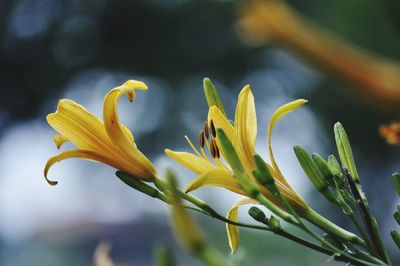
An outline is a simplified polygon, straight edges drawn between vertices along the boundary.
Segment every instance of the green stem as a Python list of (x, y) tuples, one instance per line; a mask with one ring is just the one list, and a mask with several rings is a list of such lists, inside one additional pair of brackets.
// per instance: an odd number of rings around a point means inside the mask
[(306, 211), (304, 215), (303, 219), (304, 218), (310, 222), (323, 230), (344, 240), (352, 243), (360, 245), (364, 247), (366, 246), (365, 241), (358, 237), (358, 236), (343, 229), (338, 226), (325, 218), (310, 208), (309, 208), (307, 212)]
[[(330, 246), (334, 251), (324, 250), (324, 253), (322, 250), (323, 248), (316, 245), (312, 243), (299, 238), (286, 232), (282, 231), (276, 234), (280, 235), (305, 246), (328, 255), (327, 252), (331, 252), (329, 255), (335, 255), (335, 258), (339, 259), (339, 260), (353, 263), (356, 265), (361, 265), (372, 266), (377, 264), (372, 264), (368, 262), (363, 261), (343, 253), (335, 248)], [(213, 209), (205, 202), (191, 195), (184, 192), (177, 188), (177, 194), (184, 199), (192, 203), (204, 211), (210, 216), (217, 219), (227, 223), (233, 224), (239, 226), (267, 231), (271, 231), (270, 229), (253, 225), (245, 224), (232, 221), (219, 214)], [(166, 193), (166, 191), (168, 188), (167, 184), (161, 179), (156, 179), (155, 184), (157, 188)], [(322, 241), (319, 237), (306, 228), (306, 232), (311, 233), (317, 240)], [(345, 232), (347, 232), (340, 228), (333, 224), (337, 228)], [(319, 216), (315, 211), (315, 217)], [(293, 220), (295, 225), (296, 225), (296, 220)], [(261, 196), (261, 201), (264, 201)], [(321, 217), (327, 221), (326, 219), (320, 216)]]

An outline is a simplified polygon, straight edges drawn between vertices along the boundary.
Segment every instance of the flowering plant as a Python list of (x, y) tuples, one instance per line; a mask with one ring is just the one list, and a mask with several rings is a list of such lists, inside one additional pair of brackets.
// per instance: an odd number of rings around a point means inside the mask
[[(147, 90), (147, 86), (143, 82), (130, 80), (112, 90), (105, 96), (103, 110), (103, 121), (87, 111), (84, 107), (71, 100), (60, 100), (57, 111), (47, 116), (48, 123), (60, 134), (53, 137), (58, 149), (66, 141), (72, 142), (78, 149), (65, 151), (49, 159), (45, 166), (44, 175), (49, 184), (56, 185), (56, 181), (48, 179), (48, 170), (55, 162), (74, 157), (97, 161), (111, 166), (117, 169), (116, 176), (129, 186), (143, 193), (172, 205), (172, 217), (178, 237), (193, 255), (198, 256), (206, 265), (224, 265), (224, 257), (206, 243), (202, 234), (186, 210), (194, 210), (225, 223), (230, 247), (233, 254), (239, 247), (239, 227), (271, 232), (306, 247), (330, 256), (334, 259), (356, 265), (392, 265), (380, 234), (377, 221), (370, 211), (367, 198), (363, 192), (349, 140), (344, 128), (339, 122), (334, 125), (334, 132), (340, 161), (332, 154), (326, 159), (315, 153), (311, 155), (300, 145), (294, 146), (294, 151), (301, 166), (315, 188), (331, 203), (342, 210), (354, 224), (358, 232), (354, 233), (347, 231), (316, 212), (290, 185), (282, 173), (274, 157), (272, 147), (272, 134), (275, 124), (284, 116), (307, 103), (303, 98), (284, 104), (272, 114), (268, 128), (267, 146), (271, 163), (266, 162), (255, 150), (255, 141), (257, 133), (257, 120), (253, 94), (248, 84), (243, 88), (238, 98), (234, 120), (228, 118), (216, 89), (209, 79), (204, 79), (204, 90), (209, 109), (208, 116), (198, 138), (198, 149), (187, 136), (186, 140), (194, 153), (166, 150), (166, 155), (198, 175), (183, 192), (177, 185), (176, 177), (169, 170), (164, 180), (148, 158), (138, 149), (131, 131), (118, 120), (117, 103), (121, 96), (126, 95), (132, 101), (136, 98), (135, 89)], [(220, 214), (206, 202), (189, 193), (204, 186), (218, 186), (244, 196), (232, 206), (226, 216)], [(249, 208), (249, 214), (258, 224), (249, 224), (238, 221), (238, 207), (244, 204), (255, 204), (271, 211), (272, 215), (268, 218), (261, 209), (255, 206)], [(300, 237), (288, 231), (282, 224), (285, 222), (303, 230), (308, 237)], [(395, 189), (400, 196), (400, 175), (396, 173), (393, 177)], [(391, 236), (400, 249), (400, 233), (392, 230)], [(400, 225), (400, 204), (394, 215), (396, 220)], [(323, 231), (323, 235), (315, 232), (314, 225)]]

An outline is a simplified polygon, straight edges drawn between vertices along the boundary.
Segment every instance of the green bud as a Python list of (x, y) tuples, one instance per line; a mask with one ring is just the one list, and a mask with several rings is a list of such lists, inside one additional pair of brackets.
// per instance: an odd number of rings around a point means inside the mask
[(315, 187), (316, 187), (318, 191), (325, 195), (328, 188), (327, 183), (307, 152), (304, 148), (299, 145), (295, 145), (293, 149), (300, 164), (307, 176)]
[(341, 184), (344, 180), (344, 176), (342, 174), (342, 170), (335, 156), (333, 155), (329, 155), (328, 158), (328, 164), (332, 173), (340, 182)]
[(394, 218), (399, 225), (400, 225), (400, 213), (398, 212), (394, 212), (393, 215)]
[(338, 249), (342, 251), (346, 250), (347, 248), (343, 243), (331, 235), (329, 234), (324, 234), (323, 239), (322, 246), (330, 249), (329, 245), (331, 245)]
[(234, 147), (223, 130), (220, 128), (216, 128), (217, 135), (220, 141), (222, 150), (223, 150), (225, 159), (231, 167), (233, 171), (234, 175), (239, 181), (241, 185), (246, 192), (249, 197), (254, 198), (260, 193), (259, 189), (256, 185), (247, 175)]
[(343, 167), (348, 169), (356, 183), (360, 182), (359, 181), (359, 176), (356, 167), (350, 143), (346, 132), (344, 128), (340, 122), (337, 122), (334, 126), (334, 131), (336, 143), (340, 159)]
[(121, 179), (124, 183), (133, 188), (143, 193), (155, 198), (158, 197), (160, 192), (156, 189), (141, 181), (127, 174), (120, 171), (116, 171), (116, 176)]
[(272, 214), (268, 222), (268, 227), (273, 231), (278, 231), (282, 229), (280, 222), (281, 221), (274, 216)]
[(396, 172), (392, 175), (393, 181), (393, 183), (398, 196), (400, 196), (400, 174), (397, 172)]
[(257, 207), (254, 206), (250, 208), (248, 212), (251, 217), (255, 220), (261, 223), (268, 223), (268, 219), (262, 210)]
[(206, 99), (209, 106), (210, 107), (214, 106), (215, 105), (224, 115), (226, 118), (226, 114), (221, 100), (217, 91), (215, 87), (209, 78), (204, 78), (203, 81), (203, 86)]
[(333, 176), (332, 171), (331, 171), (327, 161), (324, 160), (319, 154), (315, 153), (312, 154), (312, 159), (315, 164), (325, 180), (329, 183), (332, 183), (333, 179)]
[(399, 232), (392, 230), (391, 232), (391, 236), (393, 240), (399, 249), (400, 249), (400, 236)]

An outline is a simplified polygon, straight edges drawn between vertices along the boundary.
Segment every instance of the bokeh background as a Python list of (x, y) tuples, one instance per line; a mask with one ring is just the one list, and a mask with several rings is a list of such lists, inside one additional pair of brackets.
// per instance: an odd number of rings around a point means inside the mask
[[(244, 84), (250, 83), (256, 98), (259, 130), (257, 144), (258, 151), (266, 156), (266, 131), (269, 117), (277, 106), (296, 98), (310, 99), (308, 105), (284, 118), (276, 127), (273, 143), (278, 163), (289, 180), (314, 208), (346, 228), (353, 229), (337, 208), (322, 200), (300, 169), (291, 147), (299, 142), (309, 150), (326, 156), (334, 152), (333, 123), (341, 120), (350, 135), (363, 184), (392, 254), (399, 261), (388, 232), (396, 227), (391, 215), (398, 200), (391, 186), (391, 174), (399, 169), (400, 148), (386, 144), (378, 135), (378, 125), (400, 118), (400, 107), (379, 102), (304, 61), (279, 45), (250, 46), (239, 37), (235, 26), (242, 2), (233, 1), (159, 0), (138, 1), (108, 0), (17, 0), (0, 2), (0, 265), (90, 265), (95, 247), (103, 239), (113, 244), (112, 255), (115, 261), (136, 265), (153, 265), (153, 248), (163, 244), (171, 248), (180, 265), (197, 265), (195, 260), (184, 253), (171, 232), (168, 207), (129, 188), (114, 176), (114, 168), (81, 160), (71, 160), (55, 165), (49, 176), (60, 181), (57, 187), (49, 187), (43, 177), (43, 167), (47, 159), (58, 152), (52, 142), (53, 130), (46, 124), (45, 115), (54, 111), (59, 98), (71, 98), (101, 117), (103, 97), (107, 91), (128, 79), (144, 80), (149, 86), (149, 91), (138, 93), (137, 101), (130, 103), (124, 99), (119, 105), (122, 120), (131, 128), (142, 151), (154, 161), (160, 172), (171, 166), (180, 177), (179, 182), (183, 186), (195, 176), (164, 156), (163, 149), (189, 150), (184, 139), (185, 134), (195, 140), (207, 114), (207, 105), (202, 94), (202, 78), (210, 77), (220, 92), (228, 113), (233, 116), (237, 95)], [(400, 60), (400, 12), (398, 1), (346, 0), (326, 1), (307, 0), (288, 2), (293, 8), (332, 32), (365, 49), (395, 60)], [(232, 258), (246, 265), (323, 265), (328, 258), (283, 240), (273, 235), (241, 229), (242, 242), (239, 251)], [(209, 241), (225, 254), (229, 254), (224, 224), (194, 215), (206, 232)], [(207, 200), (223, 214), (238, 196), (217, 188), (203, 188), (194, 194)], [(240, 212), (241, 219), (248, 221), (245, 206)]]

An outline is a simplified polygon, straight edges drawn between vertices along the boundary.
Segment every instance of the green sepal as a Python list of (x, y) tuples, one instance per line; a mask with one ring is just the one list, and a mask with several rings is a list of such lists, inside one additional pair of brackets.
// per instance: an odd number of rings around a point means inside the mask
[(203, 87), (205, 96), (209, 107), (215, 106), (222, 112), (225, 117), (227, 117), (226, 113), (223, 106), (222, 102), (218, 93), (215, 87), (209, 78), (204, 78), (203, 81)]

